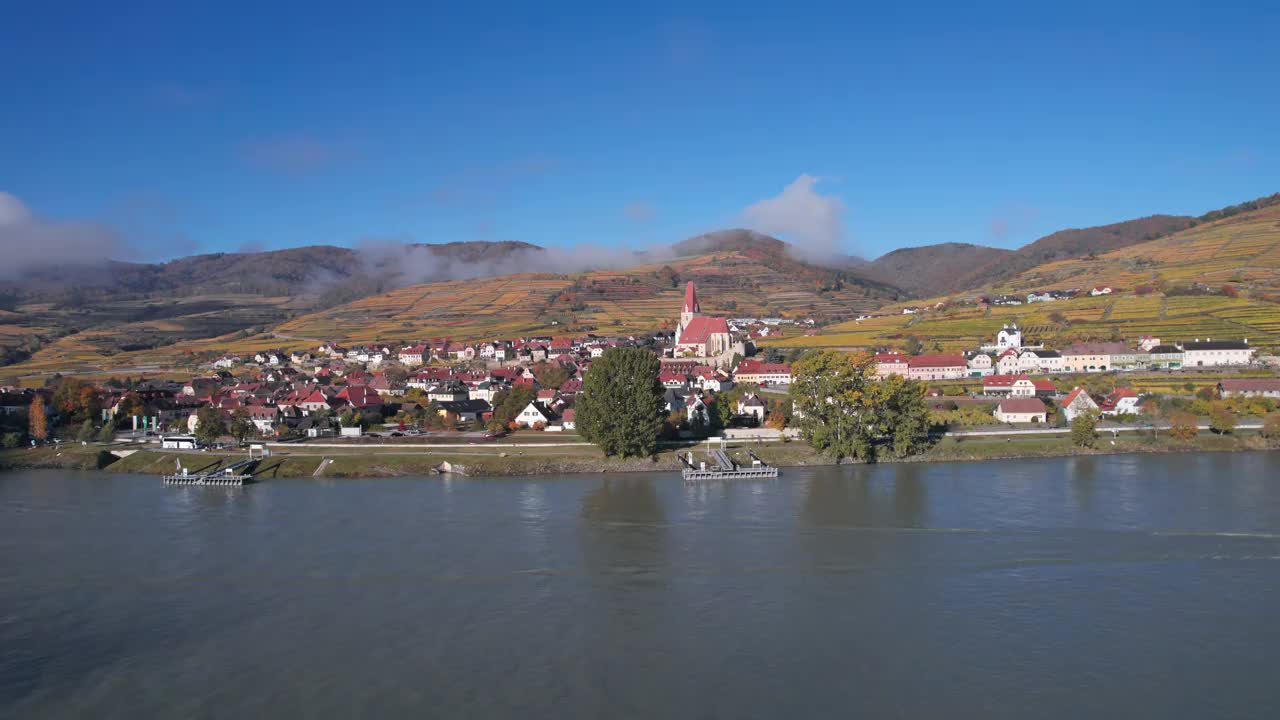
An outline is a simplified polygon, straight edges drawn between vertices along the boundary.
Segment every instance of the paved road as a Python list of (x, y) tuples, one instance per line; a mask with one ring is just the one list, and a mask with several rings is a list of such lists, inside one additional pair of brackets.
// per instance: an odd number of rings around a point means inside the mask
[[(955, 431), (947, 432), (946, 436), (957, 437), (1036, 435), (1066, 434), (1070, 432), (1070, 427), (1062, 428), (993, 429), (987, 430)], [(1150, 425), (1133, 425), (1121, 427), (1102, 427), (1098, 428), (1099, 435), (1114, 432), (1125, 433), (1148, 432), (1152, 429)], [(1236, 429), (1259, 429), (1263, 427), (1262, 422), (1252, 421), (1237, 423)], [(1200, 423), (1197, 427), (1201, 430), (1211, 430), (1210, 425)], [(1159, 424), (1156, 429), (1164, 430), (1168, 428), (1169, 424)]]

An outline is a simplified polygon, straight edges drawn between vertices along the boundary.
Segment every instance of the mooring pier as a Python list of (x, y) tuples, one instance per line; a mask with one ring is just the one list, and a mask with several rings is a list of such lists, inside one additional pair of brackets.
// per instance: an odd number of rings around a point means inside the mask
[(740, 466), (721, 449), (708, 449), (707, 453), (712, 462), (711, 466), (706, 462), (695, 463), (692, 452), (681, 458), (684, 468), (681, 474), (686, 482), (744, 479), (765, 479), (778, 477), (779, 472), (777, 467), (767, 465), (752, 452), (748, 453), (754, 463), (750, 466)]
[(241, 472), (250, 466), (258, 462), (257, 458), (247, 458), (222, 468), (204, 473), (190, 473), (178, 463), (178, 473), (164, 476), (164, 484), (201, 485), (232, 486), (239, 486), (254, 482), (254, 477), (251, 473)]

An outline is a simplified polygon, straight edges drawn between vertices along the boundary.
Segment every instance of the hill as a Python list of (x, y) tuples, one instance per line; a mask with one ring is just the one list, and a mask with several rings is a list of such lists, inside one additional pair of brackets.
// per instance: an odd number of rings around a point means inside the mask
[(1015, 250), (1011, 250), (961, 243), (948, 243), (895, 250), (859, 267), (864, 275), (924, 296), (955, 292), (991, 284), (1012, 277), (1051, 260), (1095, 255), (1157, 238), (1192, 226), (1198, 221), (1191, 217), (1155, 215), (1091, 228), (1061, 230)]
[(918, 295), (931, 295), (971, 286), (970, 277), (995, 271), (1016, 256), (1015, 251), (961, 243), (945, 243), (935, 245), (894, 250), (862, 266), (859, 271), (871, 278), (877, 278)]
[(822, 267), (792, 258), (787, 243), (756, 233), (736, 229), (693, 238), (673, 247), (674, 257), (625, 269), (569, 274), (523, 274), (478, 280), (415, 285), (302, 317), (279, 327), (281, 335), (356, 341), (393, 338), (406, 339), (442, 336), (460, 340), (477, 340), (533, 334), (626, 333), (669, 327), (678, 313), (685, 281), (696, 281), (705, 312), (734, 316), (814, 317), (819, 320), (839, 319), (867, 311), (906, 295), (893, 287), (863, 280), (843, 270)]
[[(431, 277), (434, 268), (442, 272), (462, 266), (478, 268), (543, 250), (525, 243), (464, 242), (435, 245), (405, 245), (356, 249), (327, 246), (312, 246), (265, 252), (204, 254), (154, 264), (114, 262), (97, 265), (46, 266), (26, 269), (21, 277), (0, 280), (0, 361), (0, 365), (20, 361), (48, 344), (72, 335), (89, 350), (110, 354), (164, 346), (180, 340), (213, 337), (244, 330), (267, 328), (298, 314), (343, 303)], [(418, 263), (404, 263), (405, 256), (416, 258)], [(438, 268), (423, 260), (441, 261)]]
[[(1078, 340), (1136, 339), (1149, 333), (1170, 342), (1209, 337), (1217, 339), (1248, 339), (1255, 344), (1280, 347), (1280, 215), (1279, 195), (1210, 213), (1194, 221), (1193, 226), (1161, 238), (1094, 255), (1053, 260), (991, 284), (956, 295), (943, 295), (918, 303), (925, 309), (917, 315), (904, 315), (892, 305), (879, 317), (829, 326), (817, 337), (775, 339), (771, 344), (810, 347), (902, 347), (910, 336), (949, 350), (972, 347), (990, 340), (1003, 323), (1016, 319), (1030, 335), (1056, 345)], [(1022, 295), (1035, 290), (1082, 288), (1087, 293), (1077, 299), (1012, 306), (984, 306), (974, 299), (987, 292)], [(1086, 291), (1096, 286), (1111, 286), (1113, 293), (1092, 298)]]
[[(624, 269), (569, 273), (530, 272), (482, 277), (508, 268), (554, 265), (558, 258), (535, 246), (521, 244), (449, 246), (447, 259), (432, 245), (428, 264), (410, 246), (368, 249), (359, 257), (338, 252), (325, 270), (333, 276), (327, 285), (307, 277), (319, 290), (303, 286), (303, 277), (286, 274), (284, 291), (308, 290), (295, 295), (216, 294), (94, 302), (91, 314), (74, 315), (84, 325), (70, 326), (64, 307), (23, 301), (14, 316), (26, 322), (59, 322), (75, 329), (45, 344), (9, 373), (188, 366), (226, 352), (242, 353), (270, 347), (306, 347), (322, 340), (399, 342), (443, 335), (461, 341), (532, 334), (627, 333), (669, 326), (678, 313), (685, 280), (698, 282), (705, 311), (730, 315), (779, 316), (840, 320), (906, 297), (901, 290), (839, 270), (794, 259), (786, 242), (747, 231), (728, 231), (701, 236), (638, 259), (638, 265)], [(233, 287), (214, 284), (230, 268), (267, 260), (259, 254), (187, 259), (209, 273), (201, 278), (201, 289), (248, 289), (248, 279)], [(459, 279), (396, 286), (393, 279), (437, 271)], [(329, 302), (338, 292), (351, 294), (338, 305)], [(164, 268), (159, 272), (177, 275), (178, 269)]]

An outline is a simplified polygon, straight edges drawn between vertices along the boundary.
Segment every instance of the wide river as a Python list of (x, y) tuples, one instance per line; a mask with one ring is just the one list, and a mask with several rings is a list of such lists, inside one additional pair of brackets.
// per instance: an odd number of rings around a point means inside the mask
[(960, 717), (987, 718), (1280, 718), (1280, 453), (1086, 457), (985, 463), (790, 469), (775, 481), (687, 486), (671, 474), (492, 479), (273, 480), (241, 489), (164, 487), (158, 477), (40, 471), (0, 474), (0, 718), (128, 718), (599, 718)]

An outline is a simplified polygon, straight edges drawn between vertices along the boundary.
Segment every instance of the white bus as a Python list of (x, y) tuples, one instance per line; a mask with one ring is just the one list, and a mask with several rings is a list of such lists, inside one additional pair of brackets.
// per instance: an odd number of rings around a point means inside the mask
[(176, 435), (172, 436), (165, 436), (161, 438), (161, 444), (163, 449), (178, 449), (191, 450), (198, 449), (199, 445), (197, 440), (194, 436), (186, 435)]

